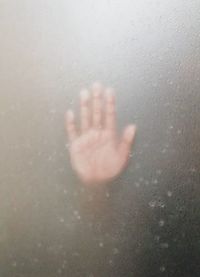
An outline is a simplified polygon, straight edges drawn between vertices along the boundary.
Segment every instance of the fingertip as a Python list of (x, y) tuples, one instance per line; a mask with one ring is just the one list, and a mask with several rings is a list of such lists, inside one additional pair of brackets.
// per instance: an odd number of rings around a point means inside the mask
[(106, 95), (109, 97), (113, 97), (115, 95), (115, 91), (114, 88), (110, 87), (107, 87), (105, 90)]
[(129, 125), (128, 128), (128, 132), (130, 137), (133, 137), (135, 135), (137, 127), (135, 126), (137, 125)]
[(90, 94), (88, 90), (87, 89), (83, 89), (80, 91), (80, 95), (81, 101), (86, 102), (89, 100), (90, 96)]
[(108, 87), (105, 91), (105, 95), (107, 103), (110, 104), (108, 103), (115, 104), (115, 92), (113, 88), (112, 87)]
[(95, 82), (92, 86), (91, 88), (93, 97), (96, 98), (100, 98), (102, 96), (103, 86), (102, 87), (101, 83), (97, 82)]
[(74, 120), (74, 112), (72, 110), (68, 110), (65, 114), (65, 117), (68, 122), (70, 122)]
[(92, 84), (92, 87), (91, 85), (92, 90), (100, 90), (104, 87), (103, 86), (101, 83), (102, 82), (96, 81)]
[(125, 139), (128, 143), (132, 143), (136, 133), (136, 125), (130, 125), (126, 127), (125, 132)]

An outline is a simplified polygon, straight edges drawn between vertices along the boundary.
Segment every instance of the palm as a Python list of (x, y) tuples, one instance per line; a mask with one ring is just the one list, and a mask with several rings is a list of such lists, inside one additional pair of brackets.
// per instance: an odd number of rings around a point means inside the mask
[(124, 158), (120, 154), (118, 150), (116, 142), (106, 131), (91, 130), (79, 138), (72, 144), (71, 149), (71, 155), (73, 164), (75, 169), (80, 175), (83, 179), (88, 180), (96, 180), (99, 182), (103, 182), (115, 176), (120, 172), (123, 167), (125, 163)]
[(135, 126), (128, 126), (125, 131), (121, 139), (118, 138), (116, 133), (115, 110), (114, 95), (110, 92), (106, 92), (106, 100), (105, 109), (106, 115), (103, 120), (102, 89), (100, 86), (95, 85), (93, 88), (93, 97), (92, 101), (87, 91), (84, 91), (81, 95), (81, 134), (77, 134), (73, 113), (70, 110), (67, 115), (67, 129), (70, 140), (70, 154), (72, 166), (82, 181), (87, 184), (95, 184), (108, 182), (110, 180), (119, 175), (126, 165), (128, 161), (129, 153), (135, 131)]

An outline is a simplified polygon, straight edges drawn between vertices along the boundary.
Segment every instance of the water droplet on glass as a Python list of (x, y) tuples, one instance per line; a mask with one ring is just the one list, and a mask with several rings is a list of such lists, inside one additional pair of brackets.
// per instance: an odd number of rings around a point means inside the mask
[(110, 267), (111, 266), (113, 266), (113, 260), (109, 260)]
[(162, 174), (162, 170), (161, 169), (157, 169), (156, 172), (159, 176), (160, 175)]
[(116, 248), (113, 249), (113, 254), (115, 255), (119, 254), (119, 250)]
[(168, 197), (171, 197), (172, 195), (172, 191), (168, 191), (167, 194)]
[(1, 117), (4, 117), (5, 116), (5, 112), (3, 111), (1, 111), (0, 114)]
[(62, 273), (62, 269), (58, 269), (57, 272), (60, 276)]
[(33, 259), (34, 263), (38, 263), (39, 262), (38, 258), (35, 258)]
[(166, 270), (165, 266), (161, 266), (160, 269), (161, 272), (164, 272)]
[(169, 248), (169, 244), (167, 243), (161, 243), (160, 246), (161, 248), (165, 249)]
[(65, 148), (68, 149), (69, 149), (70, 145), (68, 142), (66, 145), (65, 143)]
[(64, 221), (64, 218), (61, 218), (59, 219), (60, 223), (64, 223), (65, 219)]
[(99, 247), (102, 247), (100, 248), (104, 247), (104, 243), (102, 242), (100, 242), (99, 245)]
[(156, 201), (152, 200), (153, 201), (149, 202), (149, 205), (151, 208), (155, 208), (156, 206)]
[(81, 219), (81, 217), (78, 211), (76, 209), (73, 213), (75, 217), (79, 220)]
[(37, 247), (40, 248), (42, 247), (42, 245), (39, 241), (39, 243), (37, 243)]
[(74, 210), (73, 212), (76, 217), (79, 213), (77, 210)]
[(159, 222), (159, 226), (162, 227), (165, 225), (165, 222), (162, 218)]
[(17, 266), (17, 262), (15, 260), (12, 264), (13, 267), (16, 267)]
[(68, 192), (65, 188), (63, 192), (65, 193), (63, 194), (68, 194)]
[(156, 235), (154, 239), (155, 239), (156, 242), (159, 242), (160, 240), (160, 236)]
[(140, 186), (140, 183), (136, 182), (135, 185), (137, 188)]
[(154, 184), (158, 184), (158, 180), (156, 179), (155, 179), (151, 182)]

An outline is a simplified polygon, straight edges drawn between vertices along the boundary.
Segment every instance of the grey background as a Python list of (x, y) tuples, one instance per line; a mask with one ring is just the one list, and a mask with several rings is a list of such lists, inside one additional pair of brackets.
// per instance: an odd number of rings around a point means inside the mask
[[(199, 179), (200, 165), (200, 110), (199, 106), (200, 70), (199, 56), (200, 52), (200, 2), (196, 0), (171, 0), (167, 1), (149, 0), (66, 1), (0, 0), (0, 264), (0, 276), (5, 277), (42, 277), (67, 276), (71, 277), (132, 276), (199, 276), (200, 237), (199, 233), (200, 227), (199, 201), (200, 197)], [(78, 107), (79, 90), (90, 85), (94, 80), (100, 80), (105, 84), (116, 88), (119, 129), (129, 122), (135, 122), (139, 128), (129, 167), (120, 178), (110, 186), (101, 198), (84, 188), (76, 178), (70, 166), (64, 127), (64, 112), (69, 107)]]

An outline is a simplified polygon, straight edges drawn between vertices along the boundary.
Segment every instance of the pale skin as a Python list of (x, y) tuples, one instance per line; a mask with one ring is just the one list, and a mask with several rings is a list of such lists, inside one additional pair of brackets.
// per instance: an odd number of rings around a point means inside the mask
[(69, 149), (71, 164), (80, 180), (86, 185), (94, 186), (98, 186), (109, 183), (118, 176), (119, 176), (128, 164), (131, 147), (134, 141), (136, 130), (136, 126), (132, 124), (126, 126), (121, 136), (117, 131), (116, 112), (115, 95), (114, 90), (110, 88), (104, 88), (100, 83), (95, 83), (89, 90), (85, 89), (80, 92), (80, 127), (78, 128), (74, 112), (71, 110), (67, 110), (65, 123), (69, 141)]

